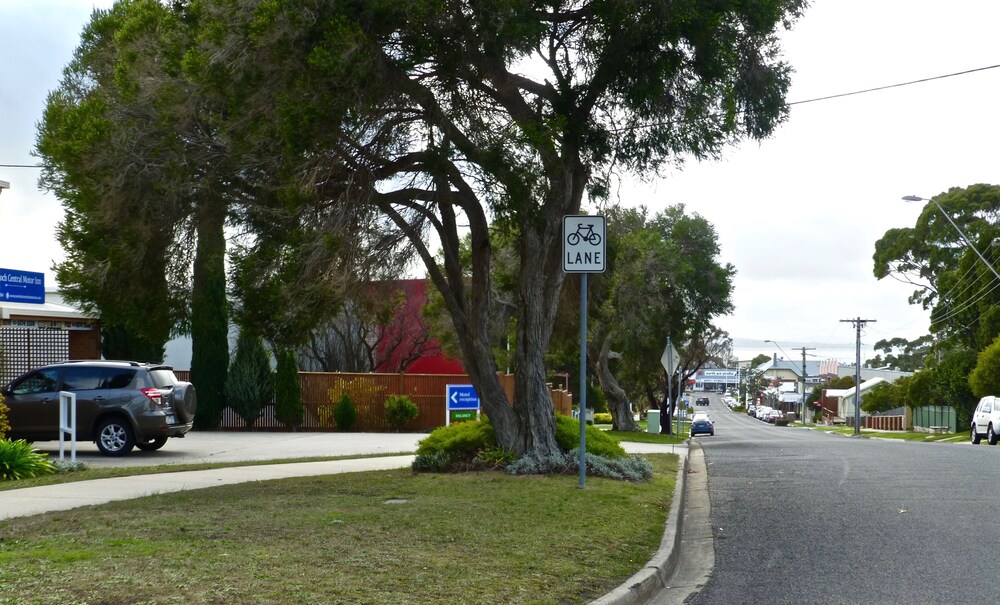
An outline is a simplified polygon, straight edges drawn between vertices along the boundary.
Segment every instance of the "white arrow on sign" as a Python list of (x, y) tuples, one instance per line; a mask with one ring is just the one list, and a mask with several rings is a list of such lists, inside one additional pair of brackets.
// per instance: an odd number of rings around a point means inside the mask
[(451, 400), (452, 402), (457, 404), (458, 403), (458, 399), (457, 398), (458, 392), (456, 391), (454, 391), (451, 396)]

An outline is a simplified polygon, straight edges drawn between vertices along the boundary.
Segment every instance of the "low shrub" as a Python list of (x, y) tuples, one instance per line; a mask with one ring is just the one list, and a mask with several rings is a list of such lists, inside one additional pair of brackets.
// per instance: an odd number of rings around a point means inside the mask
[(8, 419), (9, 407), (4, 402), (4, 398), (2, 394), (0, 394), (0, 440), (4, 439), (6, 435), (11, 429)]
[(481, 451), (493, 449), (497, 447), (493, 428), (487, 420), (482, 419), (474, 421), (456, 423), (436, 429), (418, 443), (417, 455), (428, 455), (444, 452), (448, 454), (452, 460), (459, 460), (469, 462), (476, 458)]
[[(620, 458), (625, 457), (626, 453), (619, 443), (599, 429), (588, 425), (586, 429), (586, 449), (588, 454), (597, 455), (609, 458)], [(568, 416), (556, 415), (556, 439), (562, 451), (568, 451), (579, 448), (579, 421)]]
[(608, 413), (595, 413), (594, 418), (594, 424), (613, 424), (613, 419), (612, 414)]
[(347, 432), (349, 432), (357, 420), (357, 410), (354, 404), (348, 395), (344, 394), (334, 407), (333, 414), (335, 423), (338, 429)]
[(53, 473), (56, 469), (55, 465), (50, 461), (46, 455), (34, 450), (28, 442), (22, 439), (14, 441), (3, 439), (0, 443), (0, 481), (16, 480), (34, 477)]
[(415, 458), (411, 466), (412, 470), (416, 472), (444, 472), (450, 469), (451, 463), (451, 457), (446, 451), (438, 451), (437, 452), (426, 454), (418, 454)]
[[(635, 482), (648, 481), (653, 477), (652, 465), (645, 459), (635, 456), (628, 456), (617, 458), (608, 458), (598, 455), (587, 455), (587, 475)], [(516, 475), (543, 474), (575, 474), (579, 472), (579, 448), (569, 452), (547, 456), (543, 456), (533, 452), (522, 457), (507, 466), (507, 472)]]
[(517, 459), (515, 455), (506, 451), (500, 446), (481, 450), (477, 454), (474, 465), (491, 469), (503, 468)]
[(386, 420), (390, 427), (398, 432), (403, 429), (419, 415), (419, 407), (408, 397), (404, 395), (392, 395), (387, 398), (384, 405)]
[[(413, 470), (423, 470), (427, 468), (436, 472), (444, 470), (480, 470), (503, 467), (521, 462), (498, 446), (491, 423), (485, 420), (457, 423), (436, 429), (418, 443), (417, 458), (413, 465)], [(627, 455), (616, 441), (599, 429), (588, 425), (586, 434), (588, 458), (595, 457), (599, 460), (612, 460), (625, 459)], [(556, 436), (559, 446), (565, 451), (578, 451), (579, 439), (579, 422), (569, 417), (556, 415)], [(566, 462), (566, 454), (554, 456), (549, 462), (555, 473), (567, 472), (561, 469), (561, 464), (572, 464), (575, 471), (577, 462)], [(428, 458), (445, 452), (449, 457)], [(599, 476), (614, 476), (610, 473)]]

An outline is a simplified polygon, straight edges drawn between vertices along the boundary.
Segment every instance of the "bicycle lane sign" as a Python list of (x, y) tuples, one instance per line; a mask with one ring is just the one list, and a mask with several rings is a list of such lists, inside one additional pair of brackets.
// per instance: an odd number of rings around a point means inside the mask
[(605, 217), (601, 215), (564, 215), (563, 220), (563, 270), (568, 273), (600, 273), (606, 270), (606, 226)]

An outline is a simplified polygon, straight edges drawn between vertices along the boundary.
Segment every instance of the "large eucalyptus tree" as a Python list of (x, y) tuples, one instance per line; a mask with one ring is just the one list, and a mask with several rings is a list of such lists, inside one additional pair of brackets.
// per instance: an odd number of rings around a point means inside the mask
[[(364, 2), (301, 0), (193, 0), (205, 26), (198, 52), (188, 56), (206, 78), (223, 84), (232, 94), (228, 139), (233, 151), (242, 154), (245, 170), (269, 175), (287, 205), (323, 203), (356, 209), (371, 208), (409, 238), (442, 296), (459, 337), (463, 360), (503, 447), (515, 452), (556, 450), (553, 413), (547, 388), (544, 359), (563, 282), (560, 255), (561, 216), (579, 212), (585, 198), (604, 195), (613, 168), (645, 174), (670, 161), (711, 156), (740, 137), (767, 137), (785, 115), (789, 68), (778, 57), (777, 31), (798, 17), (805, 0), (648, 2), (635, 0), (372, 0)], [(504, 225), (519, 238), (514, 401), (509, 401), (499, 383), (489, 338), (491, 225)], [(458, 247), (465, 233), (472, 239), (468, 266), (462, 266)]]

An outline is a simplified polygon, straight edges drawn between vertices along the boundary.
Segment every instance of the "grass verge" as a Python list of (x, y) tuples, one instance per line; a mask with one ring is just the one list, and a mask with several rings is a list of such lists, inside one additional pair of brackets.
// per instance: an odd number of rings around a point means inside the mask
[(515, 603), (548, 604), (584, 603), (615, 587), (646, 563), (660, 543), (678, 469), (677, 455), (647, 455), (656, 472), (650, 483), (630, 483), (589, 477), (586, 490), (577, 489), (577, 475), (516, 477), (496, 472), (453, 475), (415, 474), (407, 470), (358, 473), (245, 484), (164, 495), (0, 522), (0, 605), (43, 605), (67, 603), (150, 605), (181, 604), (236, 605), (302, 603), (398, 604)]
[(160, 465), (156, 466), (106, 467), (88, 467), (78, 470), (13, 481), (0, 481), (0, 491), (80, 481), (128, 476), (167, 473), (185, 471), (209, 470), (220, 468), (323, 461), (410, 455), (414, 452), (393, 453), (362, 455), (349, 455), (334, 457), (311, 457), (235, 462)]
[[(873, 438), (902, 440), (920, 442), (932, 442), (943, 441), (950, 442), (967, 440), (968, 436), (964, 434), (948, 433), (937, 433), (933, 434), (920, 432), (911, 432), (881, 431), (862, 429), (860, 433), (862, 437)], [(822, 425), (816, 425), (812, 427), (816, 430), (832, 433), (850, 436), (854, 434), (854, 429), (850, 427), (830, 427)]]

